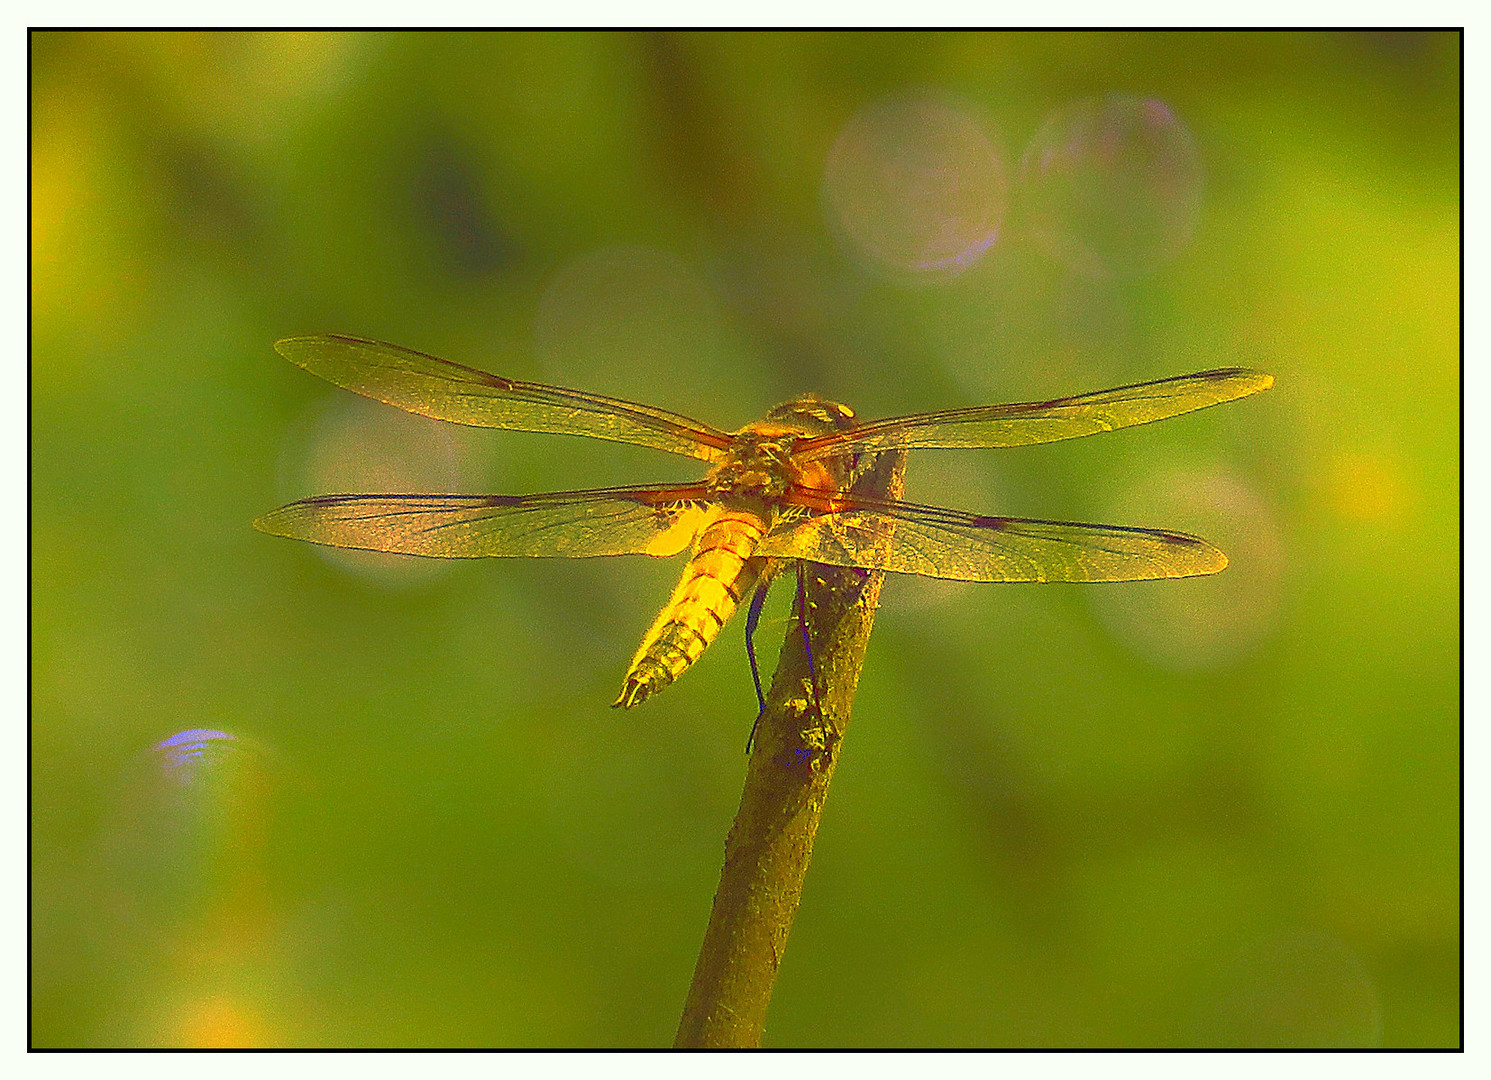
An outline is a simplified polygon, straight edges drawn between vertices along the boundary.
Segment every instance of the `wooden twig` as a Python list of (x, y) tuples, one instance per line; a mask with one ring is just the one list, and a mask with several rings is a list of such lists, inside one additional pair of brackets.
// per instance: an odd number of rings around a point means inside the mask
[[(883, 579), (883, 573), (808, 564), (806, 586), (811, 662), (797, 621), (788, 631), (757, 732), (737, 816), (727, 837), (721, 878), (675, 1042), (679, 1048), (760, 1046), (772, 990), (798, 904), (823, 806), (848, 722)], [(899, 498), (903, 487), (905, 452), (884, 452), (853, 488), (855, 492)]]

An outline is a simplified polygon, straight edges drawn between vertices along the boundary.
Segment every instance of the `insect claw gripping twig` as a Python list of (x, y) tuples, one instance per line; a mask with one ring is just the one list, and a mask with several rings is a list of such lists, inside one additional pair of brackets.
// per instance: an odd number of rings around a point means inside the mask
[[(799, 624), (811, 686), (812, 703), (821, 717), (822, 709), (818, 694), (818, 681), (814, 661), (811, 637), (809, 629), (809, 608), (804, 581), (805, 563), (799, 559), (796, 566), (797, 586), (797, 604)], [(816, 579), (820, 587), (826, 584), (821, 576)]]

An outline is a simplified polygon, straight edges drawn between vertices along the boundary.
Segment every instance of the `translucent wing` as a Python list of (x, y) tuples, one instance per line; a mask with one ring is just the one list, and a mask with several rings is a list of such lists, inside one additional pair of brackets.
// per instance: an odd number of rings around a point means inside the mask
[(1188, 577), (1216, 573), (1228, 565), (1224, 554), (1200, 538), (1178, 532), (1114, 526), (984, 516), (896, 501), (799, 491), (790, 497), (802, 505), (789, 507), (755, 554), (948, 579), (988, 582), (1099, 582)]
[(1056, 441), (1155, 421), (1258, 393), (1273, 385), (1273, 376), (1247, 369), (1231, 368), (1180, 376), (1050, 401), (1006, 404), (925, 413), (871, 422), (854, 429), (798, 442), (793, 457), (808, 460), (859, 451), (890, 449), (1006, 447)]
[(337, 335), (316, 335), (283, 339), (274, 346), (286, 359), (338, 386), (420, 415), (472, 426), (577, 435), (640, 445), (714, 462), (731, 442), (729, 435), (680, 415), (618, 399), (505, 378), (391, 344)]
[(669, 556), (684, 550), (715, 511), (703, 485), (680, 487), (628, 487), (519, 496), (481, 495), (357, 494), (317, 496), (288, 504), (256, 520), (255, 527), (266, 533), (330, 546), (446, 558), (503, 557), (581, 557), (630, 554)]

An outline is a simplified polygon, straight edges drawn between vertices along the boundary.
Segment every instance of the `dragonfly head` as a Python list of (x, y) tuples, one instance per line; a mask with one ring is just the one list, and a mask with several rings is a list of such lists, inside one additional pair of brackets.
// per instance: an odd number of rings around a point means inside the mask
[(858, 422), (852, 409), (846, 406), (809, 393), (790, 400), (772, 409), (766, 418), (767, 422), (800, 427), (804, 434), (812, 436), (828, 434), (854, 427)]

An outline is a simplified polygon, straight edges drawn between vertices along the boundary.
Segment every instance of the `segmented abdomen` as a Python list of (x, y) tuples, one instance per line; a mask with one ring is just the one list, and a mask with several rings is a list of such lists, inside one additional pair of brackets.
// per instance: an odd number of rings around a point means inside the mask
[(636, 653), (615, 706), (629, 708), (670, 684), (698, 659), (745, 596), (754, 588), (766, 560), (751, 556), (766, 530), (761, 518), (751, 511), (724, 509), (700, 535), (682, 579)]

